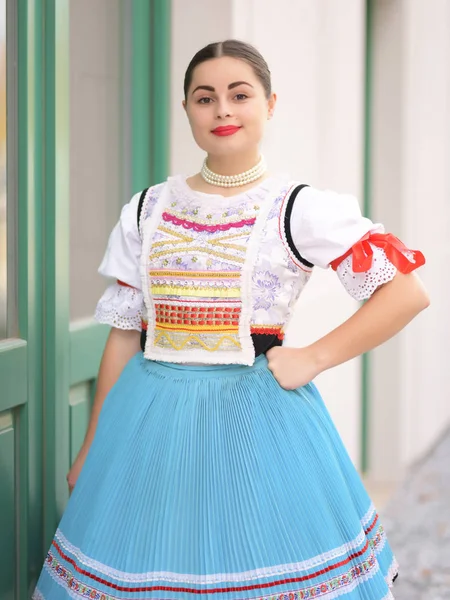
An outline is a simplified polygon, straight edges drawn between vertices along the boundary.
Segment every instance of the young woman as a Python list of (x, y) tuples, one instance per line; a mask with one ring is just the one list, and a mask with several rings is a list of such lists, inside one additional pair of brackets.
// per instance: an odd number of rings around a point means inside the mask
[[(398, 332), (430, 302), (414, 270), (425, 262), (422, 253), (409, 250), (396, 238), (361, 215), (355, 198), (268, 176), (259, 148), (266, 122), (273, 114), (276, 102), (266, 62), (252, 46), (234, 40), (209, 45), (195, 55), (186, 71), (184, 107), (196, 142), (207, 154), (200, 172), (189, 178), (176, 176), (131, 198), (111, 236), (99, 273), (117, 280), (103, 295), (97, 309), (97, 319), (112, 326), (100, 368), (97, 392), (86, 440), (67, 478), (73, 492), (49, 552), (33, 598), (51, 600), (71, 598), (184, 600), (202, 597), (215, 600), (333, 598), (387, 600), (398, 568), (376, 512), (346, 452), (313, 381), (318, 374), (374, 348)], [(354, 299), (369, 299), (349, 320), (308, 347), (282, 348), (283, 331), (314, 266), (331, 266)]]

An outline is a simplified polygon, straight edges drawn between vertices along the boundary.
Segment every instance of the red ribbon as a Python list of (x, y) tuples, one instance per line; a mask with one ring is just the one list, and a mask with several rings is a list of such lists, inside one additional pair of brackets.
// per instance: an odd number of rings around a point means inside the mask
[[(425, 264), (425, 257), (420, 251), (408, 249), (401, 241), (392, 234), (373, 234), (367, 233), (364, 237), (355, 244), (347, 253), (330, 263), (334, 271), (348, 256), (352, 255), (352, 268), (353, 272), (358, 273), (366, 272), (371, 268), (373, 260), (373, 250), (372, 245), (383, 249), (389, 261), (403, 274), (407, 274)], [(411, 252), (413, 260), (404, 255)]]
[(135, 286), (132, 286), (120, 280), (117, 280), (117, 282), (120, 286), (127, 287), (135, 289), (137, 289), (133, 287)]

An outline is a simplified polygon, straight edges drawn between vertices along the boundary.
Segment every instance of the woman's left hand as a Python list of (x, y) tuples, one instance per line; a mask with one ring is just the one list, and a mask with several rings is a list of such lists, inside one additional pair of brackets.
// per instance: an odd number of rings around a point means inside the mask
[(289, 390), (293, 390), (305, 385), (314, 379), (321, 371), (318, 365), (318, 362), (312, 352), (309, 348), (272, 347), (266, 354), (268, 361), (268, 367), (282, 388)]

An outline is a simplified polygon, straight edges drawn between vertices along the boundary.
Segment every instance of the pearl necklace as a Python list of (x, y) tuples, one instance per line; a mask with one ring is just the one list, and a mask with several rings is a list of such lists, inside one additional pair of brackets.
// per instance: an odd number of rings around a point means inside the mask
[(205, 158), (201, 171), (201, 175), (206, 182), (212, 185), (220, 187), (237, 187), (249, 184), (260, 178), (267, 171), (267, 166), (264, 157), (261, 158), (257, 165), (251, 169), (243, 173), (235, 175), (222, 175), (212, 172), (207, 166), (207, 159)]

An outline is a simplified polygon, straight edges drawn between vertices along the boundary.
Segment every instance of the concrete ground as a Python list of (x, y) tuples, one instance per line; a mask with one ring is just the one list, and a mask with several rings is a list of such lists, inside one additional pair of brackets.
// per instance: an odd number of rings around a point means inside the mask
[(450, 600), (450, 430), (430, 454), (418, 464), (413, 467), (408, 477), (390, 499), (380, 510), (381, 517), (390, 542), (400, 566), (400, 573), (392, 591), (396, 600)]

